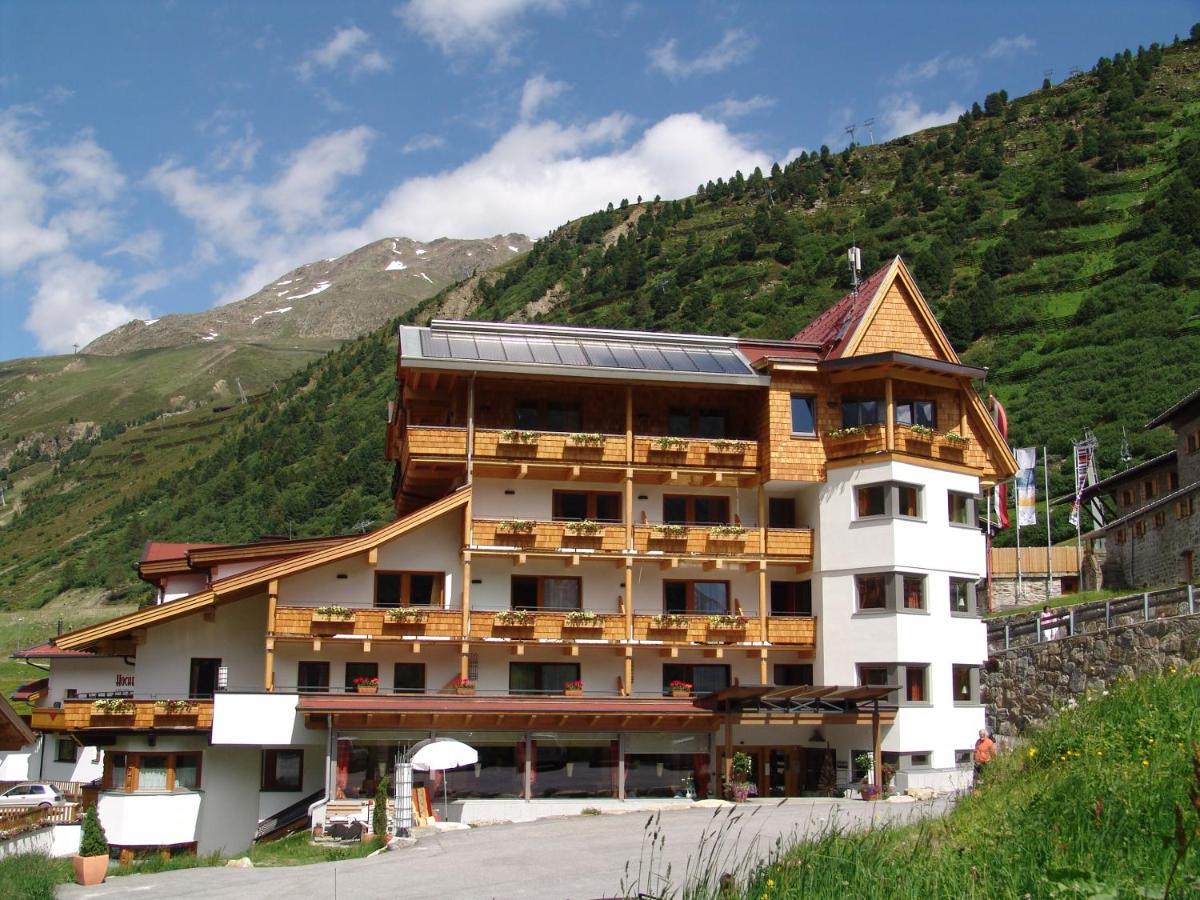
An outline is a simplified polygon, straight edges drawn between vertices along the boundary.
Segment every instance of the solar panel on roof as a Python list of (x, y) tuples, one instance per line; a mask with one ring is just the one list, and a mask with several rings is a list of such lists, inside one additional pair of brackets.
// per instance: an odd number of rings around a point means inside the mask
[(610, 344), (609, 346), (618, 367), (630, 369), (642, 369), (644, 366), (631, 345), (625, 344)]
[(533, 355), (525, 338), (504, 336), (501, 340), (508, 361), (515, 362), (533, 362)]
[(608, 346), (603, 344), (586, 342), (581, 345), (592, 366), (611, 368), (617, 367), (617, 362)]
[(655, 347), (651, 345), (639, 345), (634, 347), (635, 350), (642, 361), (645, 368), (649, 369), (666, 370), (670, 370), (671, 367), (661, 352)]
[(561, 360), (553, 342), (544, 340), (529, 340), (529, 344), (534, 360), (539, 363), (552, 364), (559, 364)]
[(556, 341), (556, 348), (563, 363), (568, 365), (581, 366), (589, 365), (587, 359), (582, 349), (577, 341), (573, 340), (565, 340), (561, 341)]
[(721, 365), (717, 362), (712, 353), (707, 350), (698, 348), (688, 348), (685, 352), (695, 364), (698, 371), (712, 373), (721, 373), (723, 370)]
[(678, 348), (672, 347), (660, 347), (661, 352), (670, 370), (675, 371), (693, 372), (697, 371), (697, 367), (686, 352)]
[(451, 335), (449, 338), (450, 351), (453, 357), (459, 359), (478, 359), (479, 357), (474, 337), (469, 336)]
[(712, 354), (721, 366), (723, 371), (729, 374), (746, 374), (746, 364), (736, 354), (731, 351), (719, 351)]
[(490, 361), (504, 361), (506, 357), (500, 341), (493, 338), (478, 337), (476, 340), (476, 345), (479, 355), (479, 359)]
[(440, 335), (430, 335), (428, 350), (426, 352), (430, 355), (435, 357), (444, 358), (450, 357), (449, 346), (446, 336)]

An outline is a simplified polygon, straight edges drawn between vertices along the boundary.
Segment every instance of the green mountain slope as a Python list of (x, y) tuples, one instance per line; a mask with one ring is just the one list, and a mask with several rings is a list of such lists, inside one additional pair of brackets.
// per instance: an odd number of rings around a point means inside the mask
[[(1014, 444), (1047, 444), (1060, 459), (1086, 427), (1096, 428), (1106, 468), (1116, 467), (1121, 427), (1127, 426), (1137, 458), (1163, 450), (1167, 436), (1135, 430), (1200, 378), (1200, 49), (1194, 42), (1103, 59), (1093, 72), (1010, 102), (1000, 91), (960, 122), (877, 146), (803, 156), (783, 169), (712, 182), (686, 201), (625, 204), (567, 224), (503, 267), (445, 292), (405, 315), (410, 322), (436, 315), (787, 337), (847, 289), (846, 247), (862, 246), (866, 270), (901, 252), (968, 362), (990, 367), (988, 385), (1008, 406)], [(72, 461), (0, 534), (0, 604), (41, 605), (62, 588), (106, 584), (120, 594), (133, 582), (128, 564), (143, 536), (197, 540), (250, 540), (265, 532), (307, 535), (350, 530), (390, 518), (390, 472), (382, 457), (385, 405), (392, 393), (394, 340), (388, 328), (343, 346), (222, 423), (223, 435), (195, 442), (186, 466), (147, 491), (134, 482), (94, 501), (87, 477), (99, 460)], [(1070, 491), (1070, 467), (1059, 464), (1053, 474), (1056, 494)], [(1068, 533), (1063, 507), (1055, 533)]]

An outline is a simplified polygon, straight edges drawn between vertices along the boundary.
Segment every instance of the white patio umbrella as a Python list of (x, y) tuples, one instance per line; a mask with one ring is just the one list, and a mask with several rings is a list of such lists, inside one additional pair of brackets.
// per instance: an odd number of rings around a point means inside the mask
[[(411, 757), (413, 768), (419, 771), (444, 771), (478, 763), (478, 751), (468, 745), (456, 740), (447, 738), (433, 740), (420, 747)], [(448, 818), (448, 792), (445, 775), (443, 773), (444, 817)]]

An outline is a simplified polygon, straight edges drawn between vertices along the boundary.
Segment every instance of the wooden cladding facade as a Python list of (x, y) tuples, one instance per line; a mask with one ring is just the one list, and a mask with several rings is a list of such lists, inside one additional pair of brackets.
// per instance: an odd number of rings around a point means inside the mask
[(153, 699), (130, 699), (126, 701), (128, 712), (96, 709), (92, 700), (82, 699), (66, 699), (61, 708), (33, 707), (31, 726), (38, 731), (65, 731), (106, 729), (125, 730), (135, 729), (176, 730), (210, 730), (213, 722), (213, 700), (191, 700), (189, 710), (172, 709)]
[(529, 612), (531, 623), (507, 625), (497, 623), (497, 612), (480, 611), (471, 613), (470, 640), (488, 640), (496, 638), (506, 638), (512, 640), (549, 641), (601, 640), (619, 642), (626, 640), (626, 621), (622, 614), (596, 614), (593, 622), (569, 625), (565, 613), (545, 612)]
[(417, 635), (445, 637), (460, 637), (462, 617), (460, 612), (441, 609), (408, 608), (416, 611), (420, 621), (388, 622), (388, 609), (354, 608), (350, 619), (315, 621), (315, 608), (280, 605), (276, 609), (273, 636), (287, 637), (329, 636), (335, 634), (348, 634), (377, 636), (396, 635)]
[(531, 531), (517, 531), (505, 530), (504, 520), (475, 519), (473, 526), (473, 545), (477, 548), (485, 549), (489, 547), (516, 547), (523, 551), (536, 552), (556, 552), (562, 549), (574, 549), (608, 553), (621, 553), (625, 548), (625, 526), (621, 524), (602, 524), (596, 534), (579, 534), (569, 531), (567, 522), (534, 522)]

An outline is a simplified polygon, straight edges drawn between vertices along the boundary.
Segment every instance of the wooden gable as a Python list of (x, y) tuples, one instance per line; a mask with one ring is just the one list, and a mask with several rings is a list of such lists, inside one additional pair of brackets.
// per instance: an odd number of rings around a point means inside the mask
[(959, 359), (900, 257), (897, 257), (871, 304), (859, 322), (844, 352), (843, 356), (857, 356), (889, 351), (898, 351), (926, 358), (958, 363)]

